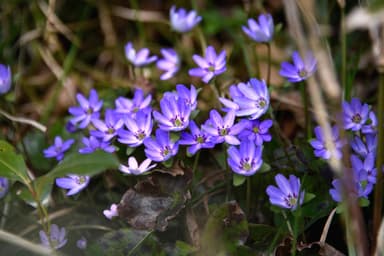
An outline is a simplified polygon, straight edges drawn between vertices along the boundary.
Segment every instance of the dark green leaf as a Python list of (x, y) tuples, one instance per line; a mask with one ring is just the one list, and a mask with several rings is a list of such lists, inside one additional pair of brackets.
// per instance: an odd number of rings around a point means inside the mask
[(245, 181), (247, 177), (245, 176), (234, 173), (233, 178), (233, 184), (234, 186), (238, 186), (242, 185)]
[(17, 195), (25, 202), (33, 207), (37, 208), (37, 205), (36, 200), (38, 200), (44, 205), (48, 204), (48, 201), (52, 190), (53, 180), (52, 178), (46, 175), (45, 175), (38, 178), (32, 182), (32, 186), (35, 188), (36, 193), (36, 197), (34, 198), (29, 190), (25, 187), (24, 187), (17, 191)]
[(21, 155), (19, 155), (12, 151), (5, 151), (0, 153), (0, 176), (8, 178), (12, 180), (19, 181), (25, 184), (29, 183), (29, 178), (27, 172), (27, 167)]
[(260, 168), (257, 172), (259, 173), (263, 173), (267, 172), (271, 170), (271, 166), (267, 163), (263, 162), (262, 166)]
[(91, 154), (85, 154), (73, 153), (64, 158), (48, 175), (53, 178), (60, 177), (64, 176), (68, 174), (89, 175), (95, 175), (107, 169), (113, 168), (117, 168), (119, 164), (117, 157), (113, 154), (101, 151), (97, 151)]

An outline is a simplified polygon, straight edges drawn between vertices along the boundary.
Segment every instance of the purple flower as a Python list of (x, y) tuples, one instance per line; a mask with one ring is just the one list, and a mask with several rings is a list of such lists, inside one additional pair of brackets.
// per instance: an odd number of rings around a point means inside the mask
[(284, 77), (290, 82), (294, 83), (299, 82), (305, 80), (313, 74), (316, 70), (317, 66), (317, 62), (312, 53), (308, 52), (305, 60), (302, 59), (297, 51), (294, 51), (292, 55), (293, 63), (294, 64), (292, 64), (288, 62), (284, 62), (281, 64), (281, 68), (279, 74)]
[(172, 6), (170, 10), (170, 21), (172, 29), (178, 32), (183, 33), (187, 32), (191, 30), (200, 22), (202, 18), (198, 16), (196, 11), (192, 10), (193, 11), (187, 12), (184, 8), (180, 8), (177, 11), (175, 6)]
[[(372, 191), (373, 189), (373, 183), (369, 182), (368, 181), (367, 174), (364, 170), (360, 170), (358, 171), (354, 170), (354, 177), (353, 177), (355, 184), (354, 183), (355, 187), (354, 193), (356, 193), (357, 197), (360, 198), (367, 198)], [(330, 194), (333, 200), (337, 202), (342, 202), (343, 197), (342, 184), (342, 180), (340, 179), (335, 179), (332, 183), (333, 187), (329, 191)], [(353, 191), (349, 191), (350, 194)]]
[(272, 16), (269, 14), (261, 14), (258, 18), (258, 22), (253, 19), (248, 19), (248, 27), (244, 26), (242, 26), (243, 31), (253, 40), (257, 42), (264, 43), (266, 43), (272, 40), (274, 31), (274, 27), (273, 20)]
[(161, 81), (162, 80), (167, 80), (173, 77), (178, 71), (180, 67), (180, 60), (178, 54), (172, 49), (161, 49), (161, 54), (162, 54), (164, 58), (159, 60), (158, 60), (156, 64), (158, 69), (165, 71), (167, 71), (160, 76)]
[(85, 237), (81, 237), (78, 241), (77, 239), (76, 245), (79, 249), (83, 250), (87, 248), (87, 241)]
[(375, 154), (373, 153), (369, 153), (365, 158), (363, 162), (357, 155), (352, 154), (350, 158), (352, 166), (352, 167), (355, 171), (361, 175), (364, 175), (365, 179), (370, 183), (376, 184), (376, 177), (375, 158)]
[(202, 77), (202, 80), (207, 84), (213, 77), (218, 75), (226, 71), (226, 52), (223, 50), (217, 57), (215, 49), (211, 46), (208, 46), (205, 54), (205, 58), (195, 54), (193, 57), (194, 62), (200, 67), (196, 68), (189, 69), (189, 75), (192, 76)]
[(119, 216), (118, 211), (118, 205), (116, 204), (112, 204), (110, 207), (110, 209), (107, 209), (103, 211), (104, 216), (110, 220), (114, 217), (115, 217)]
[(79, 193), (82, 190), (87, 186), (90, 180), (90, 177), (81, 175), (70, 174), (66, 176), (68, 177), (58, 178), (56, 180), (56, 185), (64, 189), (68, 189), (69, 190), (66, 195), (69, 196)]
[(93, 130), (91, 131), (91, 135), (101, 139), (106, 142), (107, 141), (109, 141), (118, 134), (118, 130), (122, 128), (124, 124), (124, 120), (118, 117), (115, 112), (115, 111), (110, 109), (106, 111), (105, 116), (105, 121), (98, 120), (93, 120), (92, 122), (95, 127), (98, 130)]
[(246, 83), (239, 83), (237, 86), (238, 91), (237, 91), (235, 96), (232, 96), (234, 103), (240, 107), (236, 112), (236, 116), (250, 116), (249, 119), (256, 119), (266, 113), (269, 107), (270, 98), (268, 90), (264, 80), (258, 80), (252, 77), (249, 82), (245, 84)]
[(0, 64), (0, 94), (3, 94), (7, 93), (10, 89), (12, 80), (12, 76), (10, 67), (6, 65)]
[(147, 95), (144, 99), (144, 93), (142, 89), (139, 88), (135, 89), (135, 90), (133, 99), (123, 98), (125, 97), (120, 97), (115, 100), (115, 112), (123, 116), (124, 117), (133, 115), (140, 110), (145, 111), (145, 113), (147, 113), (151, 112), (151, 108), (150, 106), (152, 98), (152, 95)]
[(146, 48), (140, 49), (137, 53), (136, 51), (133, 47), (132, 43), (128, 42), (125, 46), (125, 53), (126, 57), (133, 65), (137, 67), (141, 67), (149, 64), (157, 60), (157, 56), (153, 56), (149, 57), (150, 52), (148, 48)]
[(262, 146), (256, 146), (254, 141), (246, 140), (241, 142), (239, 149), (234, 146), (229, 147), (227, 151), (228, 153), (228, 157), (227, 161), (229, 165), (235, 173), (246, 176), (250, 176), (256, 173), (256, 172), (261, 166), (263, 162), (262, 159)]
[(180, 138), (179, 143), (181, 145), (189, 145), (188, 149), (188, 153), (192, 155), (193, 155), (199, 150), (202, 148), (212, 148), (216, 145), (215, 140), (213, 137), (203, 130), (199, 130), (199, 129), (194, 121), (190, 121), (189, 126), (190, 133), (183, 131)]
[(163, 97), (161, 101), (160, 100), (160, 105), (162, 113), (154, 110), (153, 115), (157, 122), (158, 122), (159, 128), (165, 131), (179, 131), (183, 130), (188, 126), (189, 122), (189, 118), (191, 111), (190, 107), (186, 103), (186, 102), (183, 98), (167, 97)]
[(369, 153), (374, 153), (376, 152), (377, 144), (377, 135), (375, 134), (366, 134), (365, 137), (365, 144), (359, 136), (355, 136), (353, 140), (351, 142), (351, 146), (354, 152), (360, 156), (362, 157), (366, 157)]
[(335, 150), (336, 151), (332, 152), (327, 148), (327, 144), (324, 138), (323, 133), (320, 126), (316, 126), (314, 130), (316, 138), (311, 140), (310, 143), (311, 145), (314, 149), (314, 153), (316, 157), (321, 157), (319, 158), (327, 159), (331, 158), (331, 155), (338, 159), (341, 159), (342, 155), (342, 154), (341, 150), (344, 144), (340, 139), (339, 136), (338, 126), (333, 126), (332, 129), (332, 138), (335, 145)]
[(160, 130), (162, 129), (157, 129), (155, 138), (151, 138), (151, 137), (145, 139), (144, 141), (145, 149), (145, 153), (147, 157), (154, 161), (158, 162), (162, 162), (167, 160), (173, 156), (177, 154), (179, 145), (178, 142), (173, 142), (170, 137), (170, 133), (166, 131)]
[(128, 162), (128, 166), (122, 165), (119, 166), (119, 170), (124, 173), (127, 174), (139, 175), (150, 170), (156, 166), (156, 164), (150, 165), (151, 163), (151, 159), (148, 158), (146, 159), (139, 165), (135, 157), (129, 157)]
[(52, 248), (54, 249), (58, 249), (62, 247), (67, 243), (66, 232), (65, 227), (59, 228), (56, 224), (52, 224), (50, 227), (50, 234), (47, 234), (45, 231), (41, 230), (39, 232), (41, 243), (44, 247)]
[(74, 116), (70, 121), (75, 125), (80, 122), (79, 127), (80, 128), (84, 128), (93, 120), (94, 120), (98, 119), (100, 114), (99, 112), (102, 108), (103, 102), (104, 101), (98, 100), (98, 96), (96, 90), (92, 89), (90, 92), (89, 100), (88, 100), (81, 94), (77, 94), (76, 98), (80, 105), (79, 107), (70, 107), (68, 112)]
[(71, 146), (75, 141), (74, 139), (70, 139), (64, 142), (60, 136), (56, 136), (54, 141), (54, 145), (51, 146), (44, 150), (44, 156), (47, 158), (51, 158), (55, 157), (57, 160), (58, 161), (62, 160), (64, 156), (64, 152), (66, 152)]
[[(294, 210), (297, 208), (298, 204), (302, 205), (304, 198), (304, 191), (299, 191), (301, 190), (300, 179), (292, 175), (289, 176), (289, 180), (281, 174), (277, 174), (275, 177), (275, 180), (278, 187), (271, 185), (267, 186), (266, 193), (268, 194), (269, 198), (271, 204), (284, 208)], [(300, 195), (300, 200), (299, 198)]]
[(4, 197), (7, 193), (9, 188), (9, 183), (8, 179), (4, 177), (0, 177), (0, 199)]
[(88, 154), (92, 153), (97, 150), (100, 149), (106, 152), (111, 153), (115, 151), (115, 147), (113, 146), (108, 142), (106, 142), (93, 136), (88, 137), (90, 138), (84, 137), (82, 138), (82, 142), (84, 146), (84, 147), (79, 149), (79, 153), (84, 154)]
[(273, 121), (269, 119), (261, 121), (256, 119), (257, 120), (243, 120), (241, 121), (247, 123), (247, 124), (244, 130), (239, 133), (239, 137), (241, 140), (246, 139), (248, 139), (253, 141), (258, 145), (262, 145), (264, 141), (268, 142), (271, 141), (272, 137), (268, 130), (273, 126)]
[(129, 130), (121, 129), (118, 132), (118, 137), (119, 135), (118, 142), (129, 145), (131, 147), (136, 147), (142, 144), (144, 140), (151, 135), (153, 124), (151, 115), (147, 114), (143, 111), (138, 111), (135, 118), (131, 117), (126, 117), (125, 121), (125, 125)]
[(192, 84), (189, 90), (185, 85), (181, 84), (178, 84), (176, 85), (177, 97), (184, 99), (184, 100), (186, 104), (190, 109), (192, 111), (196, 109), (197, 105), (197, 94), (198, 94), (195, 87)]
[(350, 129), (353, 131), (359, 131), (366, 122), (368, 119), (368, 117), (370, 109), (368, 105), (369, 104), (362, 104), (359, 99), (355, 98), (352, 98), (350, 105), (348, 102), (343, 102), (343, 110), (344, 128), (348, 130)]
[(241, 143), (235, 135), (239, 134), (246, 124), (242, 122), (234, 124), (235, 118), (235, 111), (229, 111), (223, 119), (218, 112), (214, 109), (210, 111), (210, 117), (204, 125), (202, 125), (202, 129), (210, 135), (213, 136), (217, 143), (221, 143), (225, 141), (227, 143), (233, 145), (238, 145)]
[(375, 113), (372, 111), (371, 110), (369, 114), (369, 118), (366, 123), (366, 124), (362, 126), (362, 133), (367, 134), (373, 134), (377, 133), (377, 119)]

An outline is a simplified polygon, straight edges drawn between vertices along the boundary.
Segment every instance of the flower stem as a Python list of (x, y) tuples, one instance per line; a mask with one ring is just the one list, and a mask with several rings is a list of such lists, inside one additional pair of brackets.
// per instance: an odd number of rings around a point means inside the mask
[(200, 156), (200, 149), (196, 154), (195, 159), (193, 164), (192, 175), (193, 175), (192, 178), (192, 184), (195, 185), (196, 181), (196, 171), (198, 164)]
[(216, 79), (214, 78), (209, 85), (215, 96), (215, 106), (218, 108), (220, 108), (220, 104), (219, 97), (220, 97), (219, 92), (216, 86)]
[(384, 163), (384, 129), (382, 128), (384, 125), (384, 66), (379, 69), (379, 82), (378, 107), (377, 111), (378, 115), (378, 137), (376, 166), (377, 170), (377, 182), (375, 188), (374, 199), (373, 222), (374, 231), (373, 235), (374, 241), (376, 241), (376, 237), (378, 233), (380, 227), (382, 216), (383, 191), (383, 178), (382, 167)]
[(246, 191), (246, 214), (248, 215), (248, 219), (249, 218), (251, 214), (250, 210), (251, 196), (251, 177), (249, 176), (247, 177), (246, 178), (247, 182), (246, 186), (247, 184)]
[(347, 84), (346, 79), (346, 65), (347, 61), (346, 58), (347, 58), (346, 53), (347, 42), (346, 38), (345, 19), (345, 6), (340, 6), (341, 16), (341, 22), (340, 26), (341, 36), (341, 83), (342, 87), (344, 90), (344, 100), (349, 101), (351, 100), (351, 87), (352, 83)]
[(306, 139), (308, 139), (312, 138), (312, 131), (309, 112), (309, 99), (306, 91), (306, 87), (304, 83), (303, 82), (299, 84), (301, 93), (302, 100), (304, 107), (305, 128), (305, 133)]
[(225, 164), (225, 171), (227, 178), (226, 176), (227, 181), (226, 196), (226, 200), (224, 201), (228, 202), (230, 198), (231, 194), (231, 189), (232, 177), (232, 173), (230, 169), (229, 171), (227, 160), (228, 157), (227, 146), (225, 146)]
[(271, 68), (271, 47), (270, 43), (266, 43), (267, 49), (267, 57), (268, 63), (267, 80), (267, 85), (269, 88), (270, 84)]
[(260, 69), (259, 62), (259, 58), (258, 54), (257, 49), (256, 47), (253, 48), (255, 59), (256, 75), (257, 78), (260, 79)]

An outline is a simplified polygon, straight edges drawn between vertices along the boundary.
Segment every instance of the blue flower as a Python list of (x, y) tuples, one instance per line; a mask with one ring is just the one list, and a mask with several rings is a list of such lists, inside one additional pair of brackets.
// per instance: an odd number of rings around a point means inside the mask
[(288, 62), (284, 62), (281, 64), (281, 68), (279, 74), (284, 77), (290, 82), (294, 83), (299, 82), (305, 80), (313, 74), (316, 70), (317, 66), (317, 62), (312, 53), (308, 52), (305, 60), (302, 59), (297, 51), (294, 51), (292, 55), (293, 63), (294, 64), (292, 64)]
[(157, 129), (155, 138), (151, 138), (151, 137), (145, 139), (144, 141), (145, 149), (145, 153), (147, 157), (154, 161), (158, 162), (162, 162), (167, 160), (173, 156), (177, 154), (179, 145), (178, 142), (175, 142), (171, 140), (169, 132), (161, 130), (162, 129)]
[(82, 190), (87, 187), (88, 183), (89, 185), (90, 178), (89, 176), (70, 174), (66, 176), (68, 177), (58, 178), (56, 180), (56, 185), (64, 189), (68, 189), (69, 190), (66, 195), (69, 196), (79, 193)]
[(248, 19), (248, 27), (244, 26), (242, 26), (243, 31), (253, 40), (257, 42), (264, 43), (266, 43), (272, 40), (274, 31), (274, 27), (273, 20), (272, 16), (269, 14), (261, 14), (258, 18), (258, 22), (253, 19)]
[(115, 217), (119, 216), (118, 211), (118, 205), (116, 204), (112, 204), (109, 209), (104, 210), (103, 213), (106, 218), (110, 220), (114, 217)]
[(152, 99), (152, 95), (150, 94), (145, 97), (144, 98), (144, 93), (142, 89), (138, 88), (136, 88), (134, 94), (133, 99), (126, 98), (122, 97), (117, 98), (115, 101), (115, 112), (123, 117), (135, 115), (139, 110), (145, 111), (145, 113), (150, 113), (151, 111), (151, 106), (150, 106)]
[(158, 60), (156, 64), (158, 69), (165, 71), (167, 71), (160, 76), (161, 81), (162, 80), (167, 80), (173, 77), (178, 71), (180, 67), (180, 60), (178, 54), (172, 49), (161, 49), (161, 54), (162, 54), (164, 58), (159, 60)]
[(75, 125), (80, 122), (79, 127), (80, 128), (84, 128), (93, 120), (94, 120), (98, 119), (100, 114), (99, 112), (102, 108), (103, 102), (98, 100), (98, 96), (96, 90), (92, 89), (90, 92), (89, 100), (88, 100), (81, 94), (77, 94), (77, 96), (76, 97), (80, 105), (79, 107), (70, 107), (68, 112), (74, 116), (70, 121)]
[(54, 145), (51, 146), (44, 150), (44, 156), (47, 158), (51, 158), (55, 157), (57, 160), (58, 161), (62, 160), (64, 156), (64, 152), (66, 152), (71, 146), (75, 141), (73, 140), (75, 139), (70, 139), (64, 142), (60, 136), (56, 136), (54, 141)]
[(88, 154), (92, 153), (97, 150), (100, 149), (106, 152), (111, 153), (115, 151), (115, 147), (110, 144), (110, 143), (97, 138), (93, 136), (88, 137), (90, 138), (84, 137), (82, 138), (82, 142), (84, 146), (84, 147), (79, 149), (79, 153), (84, 154)]
[(188, 12), (183, 8), (179, 8), (179, 10), (177, 10), (175, 6), (172, 6), (170, 10), (170, 21), (172, 29), (178, 32), (183, 33), (187, 32), (193, 29), (201, 20), (201, 16), (198, 16), (196, 11), (192, 10), (193, 11)]
[(374, 184), (376, 183), (376, 177), (375, 158), (375, 153), (369, 153), (365, 158), (363, 162), (357, 155), (352, 154), (350, 158), (352, 167), (359, 175), (364, 175), (364, 177), (367, 181), (368, 182)]
[(228, 157), (227, 161), (232, 170), (239, 175), (250, 176), (256, 173), (256, 172), (261, 166), (263, 162), (262, 159), (262, 146), (256, 146), (254, 141), (246, 140), (241, 142), (239, 149), (234, 146), (229, 147), (227, 151), (228, 153)]
[(129, 116), (125, 118), (125, 125), (128, 130), (122, 129), (118, 130), (118, 142), (129, 145), (131, 147), (136, 147), (142, 144), (144, 140), (151, 135), (153, 124), (151, 115), (147, 114), (143, 111), (138, 111), (135, 117), (129, 117)]
[(242, 120), (242, 122), (246, 122), (248, 124), (247, 125), (244, 130), (239, 133), (239, 138), (243, 140), (244, 139), (252, 140), (253, 141), (258, 145), (262, 145), (264, 141), (268, 142), (271, 141), (272, 137), (269, 131), (273, 124), (272, 120), (269, 119), (261, 121), (256, 119), (257, 120)]
[(125, 46), (125, 53), (126, 57), (133, 65), (137, 67), (141, 67), (149, 64), (157, 60), (157, 56), (153, 56), (149, 57), (150, 52), (148, 48), (146, 48), (140, 49), (137, 53), (136, 51), (133, 47), (132, 43), (128, 42)]
[(324, 139), (323, 133), (320, 126), (316, 126), (314, 130), (316, 138), (311, 140), (310, 143), (314, 150), (315, 157), (319, 157), (325, 159), (330, 159), (332, 154), (336, 159), (341, 159), (342, 155), (341, 151), (344, 144), (340, 139), (339, 136), (339, 131), (337, 126), (333, 126), (332, 129), (332, 138), (335, 145), (335, 151), (331, 152), (327, 147), (327, 143)]
[(160, 101), (160, 105), (162, 113), (154, 110), (153, 115), (157, 122), (158, 122), (159, 128), (165, 131), (179, 131), (183, 130), (188, 126), (189, 122), (189, 118), (191, 111), (190, 107), (186, 105), (186, 101), (182, 98), (170, 97), (165, 97)]
[(9, 183), (8, 179), (4, 177), (0, 177), (0, 199), (4, 197), (7, 193), (9, 188)]
[(95, 127), (98, 130), (93, 130), (91, 131), (91, 135), (101, 139), (104, 141), (109, 141), (118, 134), (118, 130), (122, 128), (124, 124), (124, 120), (120, 118), (116, 115), (114, 110), (108, 109), (110, 110), (106, 110), (105, 117), (105, 121), (98, 120), (93, 120), (92, 122)]
[(249, 116), (250, 119), (256, 119), (266, 113), (269, 107), (270, 99), (269, 92), (264, 80), (258, 80), (254, 78), (251, 78), (248, 83), (239, 83), (237, 86), (236, 94), (232, 96), (234, 102), (238, 107), (236, 112), (236, 116)]
[(355, 136), (353, 140), (351, 142), (351, 146), (354, 152), (360, 156), (362, 157), (366, 157), (368, 154), (372, 153), (376, 153), (377, 143), (377, 135), (375, 134), (366, 134), (365, 137), (365, 143), (359, 136)]
[(368, 119), (365, 125), (363, 125), (361, 130), (363, 134), (373, 134), (377, 133), (377, 125), (378, 125), (376, 116), (374, 112), (372, 111), (371, 110), (368, 116)]
[(368, 104), (362, 104), (359, 99), (355, 98), (352, 98), (351, 103), (345, 102), (343, 102), (343, 112), (344, 128), (348, 130), (357, 131), (359, 131), (367, 121), (369, 116), (370, 109)]
[(202, 125), (202, 129), (210, 135), (214, 137), (216, 143), (220, 143), (225, 142), (232, 145), (239, 145), (240, 143), (239, 139), (236, 137), (244, 128), (246, 124), (242, 122), (234, 124), (235, 118), (235, 111), (229, 111), (223, 119), (218, 112), (214, 109), (210, 111), (210, 119), (207, 120), (205, 124)]
[(185, 85), (181, 84), (178, 84), (176, 85), (177, 97), (184, 99), (184, 100), (186, 104), (190, 109), (192, 111), (196, 109), (197, 105), (197, 93), (196, 89), (192, 84), (189, 90)]
[(218, 75), (226, 71), (226, 53), (224, 50), (218, 55), (216, 55), (216, 52), (213, 46), (208, 46), (205, 54), (205, 58), (198, 55), (193, 55), (193, 61), (200, 67), (189, 69), (189, 75), (192, 76), (202, 77), (202, 80), (207, 84), (213, 77)]
[(188, 149), (188, 153), (192, 155), (193, 155), (199, 150), (202, 148), (212, 148), (215, 146), (216, 142), (213, 136), (212, 136), (203, 130), (199, 129), (194, 121), (190, 121), (189, 126), (190, 133), (183, 131), (180, 138), (179, 143), (181, 145), (189, 145)]
[(78, 241), (77, 239), (76, 245), (79, 249), (83, 250), (87, 248), (87, 241), (85, 237), (81, 237)]
[(41, 230), (39, 232), (40, 239), (43, 246), (49, 248), (58, 249), (62, 247), (67, 243), (66, 232), (65, 227), (59, 228), (56, 224), (52, 224), (50, 227), (50, 234), (47, 234), (45, 231)]
[(7, 93), (10, 89), (12, 80), (12, 76), (10, 67), (6, 65), (0, 64), (0, 94), (3, 94)]
[(119, 168), (120, 171), (126, 174), (140, 175), (150, 170), (156, 166), (156, 164), (150, 165), (151, 163), (151, 159), (148, 158), (146, 159), (139, 165), (135, 157), (129, 157), (128, 162), (128, 166), (124, 165), (120, 165)]
[[(300, 191), (301, 189), (300, 179), (292, 175), (289, 176), (289, 180), (281, 174), (277, 174), (275, 177), (275, 180), (278, 187), (271, 185), (267, 186), (266, 193), (268, 194), (269, 198), (271, 204), (284, 208), (294, 210), (297, 208), (298, 204), (302, 205), (304, 198), (304, 191)], [(299, 198), (300, 195), (300, 200)]]

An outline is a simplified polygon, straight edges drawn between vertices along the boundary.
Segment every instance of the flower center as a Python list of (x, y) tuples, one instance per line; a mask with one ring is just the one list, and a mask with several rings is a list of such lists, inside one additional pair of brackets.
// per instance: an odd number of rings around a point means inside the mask
[(253, 127), (252, 131), (257, 134), (258, 134), (260, 130), (259, 131), (259, 127), (255, 126), (256, 127)]
[(208, 66), (208, 71), (213, 72), (215, 71), (215, 66), (212, 64), (210, 64), (209, 68)]
[(77, 180), (76, 178), (76, 183), (79, 185), (83, 184), (87, 181), (86, 180), (85, 176), (78, 176)]
[(93, 113), (93, 109), (92, 108), (88, 108), (86, 112), (87, 114), (88, 115), (94, 114)]
[(146, 137), (144, 132), (141, 130), (140, 130), (136, 133), (135, 137), (139, 140), (142, 140)]
[(292, 208), (292, 207), (296, 206), (297, 202), (297, 198), (291, 195), (289, 195), (287, 199), (286, 197), (286, 202), (288, 206), (288, 207)]
[(355, 114), (352, 118), (352, 122), (357, 123), (357, 124), (361, 122), (362, 120), (362, 116), (361, 118), (360, 114)]
[(108, 132), (108, 134), (112, 134), (116, 131), (115, 130), (114, 128), (108, 128), (107, 134)]
[(183, 122), (182, 118), (181, 118), (177, 116), (176, 116), (174, 120), (172, 122), (174, 126), (179, 127), (183, 126)]
[(229, 129), (227, 128), (219, 128), (218, 132), (219, 134), (219, 136), (224, 136), (228, 135), (229, 131)]
[(257, 106), (260, 108), (264, 108), (267, 104), (266, 100), (262, 97), (260, 98), (259, 98), (257, 102)]
[(204, 136), (200, 135), (196, 137), (195, 140), (200, 144), (204, 143), (206, 139)]
[(305, 69), (301, 69), (298, 74), (301, 78), (302, 78), (306, 77), (308, 73), (307, 72)]
[(245, 158), (246, 159), (242, 159), (240, 162), (241, 168), (246, 171), (252, 170), (251, 169), (252, 165), (253, 164), (249, 162), (249, 158)]
[(165, 146), (163, 150), (161, 151), (161, 155), (165, 157), (166, 156), (169, 154), (170, 154), (170, 150), (169, 146)]

